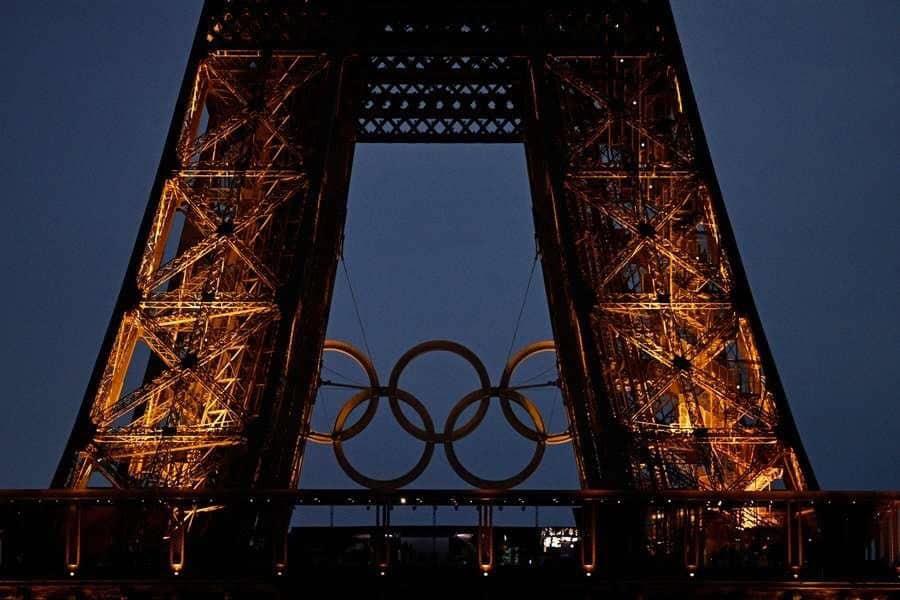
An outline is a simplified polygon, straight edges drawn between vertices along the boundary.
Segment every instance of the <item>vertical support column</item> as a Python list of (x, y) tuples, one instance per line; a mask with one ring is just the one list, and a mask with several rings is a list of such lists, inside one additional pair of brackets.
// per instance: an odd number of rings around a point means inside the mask
[(597, 568), (597, 536), (598, 508), (596, 503), (592, 502), (587, 502), (582, 509), (582, 521), (580, 535), (580, 551), (582, 568), (586, 576), (591, 576)]
[(805, 546), (804, 539), (806, 535), (804, 528), (803, 521), (804, 511), (801, 510), (797, 512), (796, 532), (795, 532), (797, 559), (797, 577), (799, 578), (800, 574), (804, 567), (806, 558), (805, 555)]
[(797, 508), (795, 502), (788, 502), (785, 508), (785, 536), (786, 558), (786, 567), (791, 578), (795, 579), (799, 579), (804, 559), (803, 554), (803, 540), (802, 513)]
[(288, 567), (288, 536), (290, 525), (290, 518), (291, 510), (278, 504), (272, 511), (270, 517), (272, 525), (271, 539), (273, 558), (273, 573), (279, 577), (285, 575)]
[(889, 566), (898, 579), (900, 579), (900, 501), (890, 501), (888, 519), (888, 554)]
[(378, 506), (376, 516), (376, 533), (374, 542), (375, 546), (375, 561), (376, 567), (380, 576), (385, 576), (390, 568), (391, 555), (390, 519), (391, 505), (386, 503)]
[(67, 507), (64, 522), (65, 536), (64, 565), (68, 575), (74, 577), (80, 568), (81, 552), (81, 512), (80, 505), (76, 503), (72, 503)]
[(697, 506), (689, 506), (684, 509), (684, 524), (683, 531), (684, 539), (683, 552), (685, 568), (689, 577), (695, 577), (701, 566), (702, 556), (702, 543), (701, 530), (702, 508)]
[(493, 509), (493, 505), (478, 505), (477, 553), (478, 565), (482, 574), (485, 576), (489, 575), (494, 566), (494, 552)]
[(304, 224), (296, 254), (301, 257), (300, 265), (283, 291), (282, 306), (284, 324), (280, 329), (274, 353), (284, 359), (273, 367), (258, 421), (261, 426), (250, 441), (250, 462), (255, 471), (247, 478), (259, 487), (297, 487), (299, 480), (308, 423), (317, 390), (317, 380), (339, 258), (341, 252), (355, 142), (355, 123), (353, 119), (359, 87), (364, 84), (360, 71), (360, 57), (339, 49), (331, 55), (327, 83), (322, 87), (323, 112), (320, 139), (312, 140), (322, 148), (308, 167), (310, 174), (309, 206), (304, 210)]
[(545, 53), (536, 48), (529, 61), (524, 76), (530, 106), (526, 110), (526, 153), (532, 198), (534, 220), (559, 363), (567, 409), (574, 432), (573, 442), (582, 487), (595, 488), (608, 486), (623, 487), (627, 480), (624, 448), (620, 448), (622, 439), (601, 383), (593, 379), (591, 373), (599, 362), (591, 333), (590, 314), (594, 301), (593, 294), (587, 289), (578, 276), (574, 241), (567, 225), (568, 217), (565, 204), (563, 152), (557, 143), (561, 133), (560, 107), (545, 78)]
[(170, 530), (169, 551), (169, 566), (173, 575), (177, 576), (181, 574), (185, 566), (186, 550), (186, 524), (184, 520), (183, 511), (179, 508), (175, 508), (172, 512), (172, 525)]

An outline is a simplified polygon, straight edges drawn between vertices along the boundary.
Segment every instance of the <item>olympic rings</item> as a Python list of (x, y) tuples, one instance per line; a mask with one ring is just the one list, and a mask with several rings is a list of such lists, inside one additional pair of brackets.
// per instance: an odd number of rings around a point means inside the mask
[[(506, 418), (512, 427), (522, 436), (532, 440), (543, 439), (547, 445), (557, 445), (572, 442), (572, 434), (569, 428), (562, 432), (553, 434), (548, 434), (531, 429), (520, 420), (513, 410), (509, 400), (506, 396), (500, 396), (501, 407)], [(532, 344), (521, 350), (510, 359), (501, 377), (500, 384), (501, 389), (509, 388), (511, 378), (516, 368), (531, 357), (542, 353), (555, 352), (555, 343), (548, 340)]]
[[(509, 360), (501, 376), (499, 387), (492, 387), (489, 375), (481, 360), (469, 349), (455, 342), (443, 340), (430, 341), (417, 345), (405, 353), (392, 369), (387, 387), (380, 386), (376, 370), (370, 359), (355, 347), (345, 342), (327, 340), (323, 352), (335, 352), (352, 359), (365, 373), (370, 386), (361, 388), (339, 409), (331, 434), (309, 430), (306, 436), (310, 442), (332, 445), (338, 464), (354, 482), (371, 489), (397, 489), (412, 483), (425, 471), (433, 456), (435, 444), (442, 444), (449, 464), (461, 479), (480, 489), (508, 489), (519, 485), (534, 473), (541, 463), (547, 445), (569, 443), (573, 439), (569, 429), (559, 433), (548, 434), (538, 407), (523, 394), (511, 382), (514, 371), (525, 361), (536, 355), (556, 351), (553, 341), (536, 342), (517, 353)], [(534, 452), (526, 467), (509, 478), (496, 480), (481, 478), (462, 466), (453, 444), (471, 434), (484, 420), (492, 398), (499, 399), (503, 415), (515, 431), (535, 444)], [(377, 479), (368, 477), (352, 466), (344, 451), (343, 443), (360, 434), (372, 422), (382, 397), (387, 398), (394, 418), (407, 433), (426, 444), (417, 463), (407, 473), (392, 479)], [(451, 410), (441, 431), (437, 431), (426, 407), (419, 399), (399, 387), (402, 372), (416, 358), (436, 351), (457, 355), (470, 364), (476, 372), (481, 387), (462, 398)], [(422, 426), (417, 425), (404, 414), (400, 403), (408, 404), (418, 415)], [(476, 413), (458, 428), (457, 423), (464, 411), (477, 402)], [(353, 412), (364, 403), (368, 405), (356, 422), (348, 426), (347, 422)], [(513, 404), (521, 407), (529, 417), (531, 426), (522, 421), (513, 409)]]
[[(333, 445), (336, 458), (340, 466), (351, 479), (363, 486), (372, 489), (395, 489), (407, 485), (416, 479), (424, 472), (431, 460), (434, 449), (434, 441), (428, 440), (424, 450), (418, 462), (409, 472), (394, 479), (382, 480), (367, 477), (354, 468), (350, 463), (343, 450), (343, 441), (350, 438), (342, 428), (346, 419), (354, 409), (366, 400), (370, 401), (369, 407), (377, 404), (377, 396), (373, 400), (370, 392), (362, 391), (355, 395), (341, 410), (335, 422), (334, 430)], [(401, 390), (394, 390), (394, 396), (410, 405), (420, 416), (425, 427), (426, 434), (433, 438), (435, 432), (432, 419), (422, 403), (410, 394)]]
[(480, 489), (509, 489), (522, 483), (539, 467), (545, 450), (546, 443), (544, 439), (538, 438), (532, 458), (523, 470), (510, 478), (499, 480), (491, 480), (478, 477), (463, 466), (456, 455), (451, 437), (451, 433), (460, 414), (471, 404), (478, 401), (489, 400), (491, 396), (497, 395), (502, 399), (514, 402), (525, 408), (535, 425), (536, 431), (543, 432), (544, 426), (540, 413), (535, 405), (522, 395), (513, 390), (488, 389), (475, 391), (463, 398), (449, 413), (445, 427), (445, 452), (448, 462), (457, 474), (468, 483)]
[[(408, 351), (398, 360), (390, 375), (389, 382), (389, 390), (397, 390), (401, 374), (412, 360), (426, 354), (436, 352), (447, 352), (461, 357), (472, 365), (478, 376), (482, 389), (491, 388), (490, 378), (485, 367), (478, 357), (469, 349), (455, 342), (443, 340), (436, 340), (419, 344)], [(483, 420), (489, 407), (490, 397), (485, 397), (480, 403), (475, 415), (457, 431), (445, 432), (445, 438), (451, 441), (460, 439), (470, 434)], [(399, 423), (408, 433), (424, 442), (427, 438), (422, 430), (414, 426), (406, 417), (392, 394), (389, 399), (392, 412)]]
[[(326, 340), (322, 353), (332, 351), (350, 358), (360, 366), (366, 373), (369, 383), (369, 390), (378, 390), (380, 385), (377, 373), (370, 359), (358, 349), (348, 343), (336, 340)], [(351, 427), (346, 430), (344, 434), (346, 439), (352, 438), (363, 430), (372, 420), (377, 412), (378, 404), (378, 396), (373, 397), (371, 392), (366, 396), (373, 399), (372, 400), (361, 418)], [(333, 435), (311, 431), (306, 435), (311, 442), (323, 444), (332, 444)]]

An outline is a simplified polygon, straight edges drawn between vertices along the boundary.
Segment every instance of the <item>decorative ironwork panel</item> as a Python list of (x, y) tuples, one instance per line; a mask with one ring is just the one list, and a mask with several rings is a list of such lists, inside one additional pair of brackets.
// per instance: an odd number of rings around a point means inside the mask
[(357, 141), (366, 142), (513, 142), (522, 140), (522, 95), (521, 88), (522, 62), (505, 56), (374, 56), (368, 58), (366, 93), (359, 108)]

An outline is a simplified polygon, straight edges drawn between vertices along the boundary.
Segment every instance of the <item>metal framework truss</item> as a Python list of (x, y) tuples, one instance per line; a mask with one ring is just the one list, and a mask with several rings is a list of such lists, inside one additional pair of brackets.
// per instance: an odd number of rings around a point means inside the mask
[[(404, 0), (365, 3), (268, 0), (209, 0), (204, 10), (164, 157), (127, 277), (79, 417), (53, 485), (82, 488), (96, 471), (120, 487), (290, 486), (297, 482), (309, 429), (344, 218), (354, 142), (524, 142), (563, 391), (583, 487), (722, 490), (807, 489), (816, 487), (760, 324), (712, 168), (669, 7), (663, 0), (586, 2), (455, 1), (435, 6)], [(152, 355), (143, 380), (132, 381), (142, 345)]]
[[(112, 346), (103, 361), (101, 376), (90, 400), (90, 418), (94, 432), (88, 445), (80, 450), (67, 475), (66, 485), (83, 486), (90, 471), (97, 470), (121, 487), (210, 485), (220, 476), (224, 456), (245, 445), (247, 424), (258, 412), (266, 377), (273, 363), (273, 332), (281, 316), (278, 297), (297, 261), (288, 250), (297, 240), (301, 213), (309, 186), (305, 165), (309, 154), (302, 141), (304, 98), (320, 79), (326, 63), (322, 58), (289, 53), (266, 56), (258, 52), (232, 53), (211, 53), (198, 66), (177, 141), (177, 167), (164, 177), (161, 196), (152, 208), (150, 227), (137, 262), (136, 277), (137, 298), (119, 316)], [(141, 344), (153, 354), (145, 377), (135, 389), (126, 389), (126, 376)]]
[(715, 205), (708, 175), (697, 162), (695, 132), (698, 127), (685, 109), (679, 74), (668, 55), (657, 53), (595, 57), (549, 57), (544, 66), (562, 107), (563, 184), (580, 276), (589, 283), (594, 296), (590, 318), (605, 390), (616, 419), (628, 433), (628, 454), (632, 477), (639, 487), (762, 490), (781, 480), (803, 489), (807, 484), (791, 443), (780, 436), (786, 416), (776, 399), (777, 390), (759, 355), (759, 334), (738, 302), (741, 275), (733, 266), (739, 259), (721, 231), (725, 214)]

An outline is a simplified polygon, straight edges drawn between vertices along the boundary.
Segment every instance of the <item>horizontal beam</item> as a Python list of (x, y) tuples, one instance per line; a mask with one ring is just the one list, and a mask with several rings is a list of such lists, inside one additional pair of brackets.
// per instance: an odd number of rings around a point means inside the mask
[(346, 490), (334, 489), (220, 490), (206, 491), (173, 489), (129, 490), (92, 488), (64, 490), (0, 490), (0, 504), (27, 503), (83, 502), (120, 503), (155, 501), (179, 504), (212, 504), (250, 502), (277, 502), (301, 505), (348, 506), (374, 504), (452, 506), (470, 504), (542, 506), (578, 506), (590, 501), (647, 504), (674, 502), (685, 503), (716, 503), (720, 501), (744, 505), (767, 503), (779, 504), (804, 502), (846, 505), (892, 502), (900, 502), (900, 491), (810, 491), (714, 492), (691, 490), (676, 490), (654, 493), (636, 491), (596, 489), (570, 490), (532, 490), (495, 492), (475, 490), (405, 490), (385, 492), (354, 489)]

